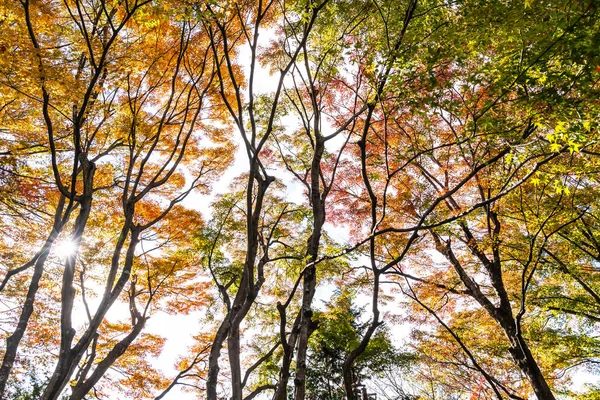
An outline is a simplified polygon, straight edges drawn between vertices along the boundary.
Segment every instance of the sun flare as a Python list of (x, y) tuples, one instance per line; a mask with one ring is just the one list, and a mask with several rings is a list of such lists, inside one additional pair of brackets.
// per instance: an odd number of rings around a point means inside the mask
[(77, 244), (70, 240), (64, 240), (59, 243), (58, 244), (56, 250), (57, 254), (62, 257), (68, 257), (75, 254), (77, 250)]

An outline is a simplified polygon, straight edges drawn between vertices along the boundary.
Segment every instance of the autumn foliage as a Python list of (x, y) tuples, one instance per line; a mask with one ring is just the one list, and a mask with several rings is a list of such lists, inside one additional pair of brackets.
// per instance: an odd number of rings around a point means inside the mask
[(597, 1), (287, 0), (188, 1), (156, 0), (19, 0), (0, 3), (0, 327), (2, 331), (0, 390), (1, 399), (166, 399), (170, 398), (245, 399), (517, 399), (598, 398), (597, 377), (600, 314), (599, 129), (600, 29)]

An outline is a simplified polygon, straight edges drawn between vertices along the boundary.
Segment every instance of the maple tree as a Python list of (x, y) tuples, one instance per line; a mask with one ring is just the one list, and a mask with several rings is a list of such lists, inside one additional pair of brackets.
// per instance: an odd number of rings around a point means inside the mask
[[(1, 300), (3, 340), (0, 397), (23, 396), (29, 378), (33, 395), (46, 399), (69, 398), (168, 398), (184, 391), (209, 399), (365, 398), (373, 387), (382, 396), (406, 398), (554, 398), (582, 394), (570, 389), (571, 371), (597, 363), (597, 327), (600, 305), (597, 270), (600, 254), (597, 211), (599, 32), (596, 1), (310, 0), (171, 1), (167, 0), (23, 0), (0, 5), (0, 117)], [(174, 369), (154, 362), (169, 339), (169, 329), (150, 331), (147, 320), (162, 313), (203, 321), (186, 353), (178, 357)], [(391, 339), (399, 328), (411, 329), (411, 336), (398, 344)]]

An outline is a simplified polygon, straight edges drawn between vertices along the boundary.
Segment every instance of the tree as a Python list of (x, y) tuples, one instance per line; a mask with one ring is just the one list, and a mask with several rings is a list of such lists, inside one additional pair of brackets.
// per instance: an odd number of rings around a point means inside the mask
[[(576, 395), (567, 389), (571, 370), (597, 362), (596, 341), (600, 300), (596, 270), (600, 258), (597, 214), (598, 42), (597, 2), (543, 1), (340, 0), (196, 1), (24, 0), (1, 5), (0, 70), (0, 226), (2, 327), (6, 341), (0, 373), (0, 398), (26, 379), (25, 370), (37, 364), (49, 373), (47, 382), (32, 385), (42, 399), (101, 397), (168, 398), (180, 387), (209, 399), (357, 398), (356, 385), (390, 382), (379, 394), (409, 398), (556, 398), (558, 394)], [(202, 327), (170, 373), (153, 365), (170, 333), (148, 331), (147, 320), (159, 311), (202, 319)], [(414, 331), (399, 353), (390, 343), (390, 332), (404, 323)], [(393, 380), (390, 376), (409, 362), (414, 379)]]
[[(311, 338), (310, 349), (310, 360), (307, 368), (307, 397), (312, 398), (344, 399), (347, 391), (344, 387), (343, 370), (343, 364), (348, 354), (357, 346), (369, 325), (359, 321), (364, 310), (359, 309), (353, 305), (354, 299), (352, 293), (347, 292), (335, 293), (335, 296), (327, 305), (326, 311), (317, 314), (315, 318), (319, 323), (319, 328)], [(396, 367), (400, 368), (406, 366), (413, 358), (412, 354), (402, 354), (392, 344), (388, 330), (379, 330), (352, 367), (352, 391), (357, 391), (357, 387)]]

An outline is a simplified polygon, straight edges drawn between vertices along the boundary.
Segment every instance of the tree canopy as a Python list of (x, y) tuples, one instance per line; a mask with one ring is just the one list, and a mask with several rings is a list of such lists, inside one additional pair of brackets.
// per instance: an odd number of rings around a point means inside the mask
[(0, 3), (0, 331), (0, 399), (167, 399), (172, 398), (241, 399), (540, 399), (599, 398), (600, 326), (600, 133), (600, 20), (597, 0), (185, 0), (19, 0)]

